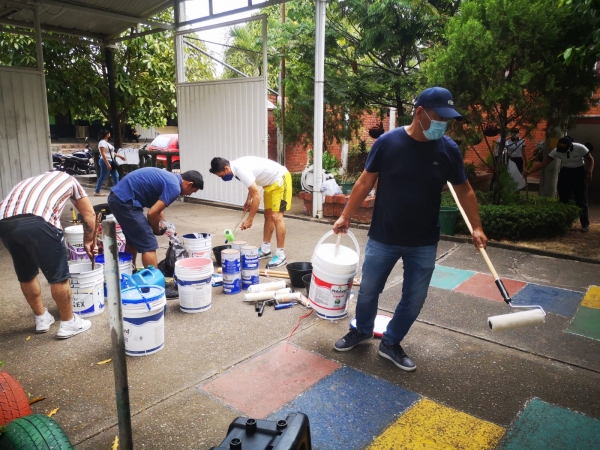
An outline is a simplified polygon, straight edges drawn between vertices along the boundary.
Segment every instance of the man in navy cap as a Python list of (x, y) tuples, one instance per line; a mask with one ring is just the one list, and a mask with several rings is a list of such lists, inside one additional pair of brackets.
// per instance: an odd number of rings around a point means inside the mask
[(373, 187), (378, 182), (372, 222), (369, 231), (356, 310), (356, 327), (333, 345), (336, 351), (347, 351), (372, 338), (379, 296), (383, 291), (388, 277), (398, 260), (402, 257), (404, 273), (401, 298), (382, 338), (378, 353), (405, 371), (414, 371), (417, 366), (399, 345), (418, 316), (426, 298), (429, 285), (435, 266), (437, 246), (440, 234), (439, 215), (442, 189), (448, 182), (452, 184), (473, 228), (473, 242), (476, 247), (486, 248), (487, 239), (482, 229), (475, 195), (467, 179), (463, 160), (457, 144), (445, 135), (449, 119), (463, 119), (453, 107), (454, 103), (450, 91), (440, 87), (433, 87), (422, 92), (416, 102), (412, 123), (384, 134), (375, 142), (368, 156), (364, 171), (354, 187), (343, 212), (332, 228), (335, 233), (345, 232), (349, 228), (351, 218)]

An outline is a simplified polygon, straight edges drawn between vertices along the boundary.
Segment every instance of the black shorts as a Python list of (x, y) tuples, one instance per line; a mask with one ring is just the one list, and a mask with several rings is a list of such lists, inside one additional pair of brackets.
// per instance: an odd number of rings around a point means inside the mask
[(154, 251), (158, 248), (158, 242), (149, 223), (144, 215), (143, 209), (134, 205), (132, 201), (124, 202), (119, 199), (115, 194), (111, 193), (108, 198), (108, 203), (112, 213), (121, 227), (127, 244), (132, 246), (140, 253), (144, 253)]
[(69, 279), (70, 275), (63, 235), (63, 231), (50, 224), (41, 217), (27, 214), (0, 220), (0, 238), (12, 257), (15, 270), (19, 282), (29, 282), (38, 275), (40, 268), (49, 283), (53, 284), (62, 282)]

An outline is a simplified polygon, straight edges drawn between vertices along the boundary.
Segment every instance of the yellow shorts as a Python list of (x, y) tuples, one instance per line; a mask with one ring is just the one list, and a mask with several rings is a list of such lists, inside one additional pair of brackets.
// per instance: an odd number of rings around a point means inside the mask
[(273, 210), (271, 211), (281, 212), (289, 210), (291, 206), (292, 194), (292, 184), (290, 172), (286, 172), (282, 179), (268, 186), (263, 187), (264, 193), (264, 208)]

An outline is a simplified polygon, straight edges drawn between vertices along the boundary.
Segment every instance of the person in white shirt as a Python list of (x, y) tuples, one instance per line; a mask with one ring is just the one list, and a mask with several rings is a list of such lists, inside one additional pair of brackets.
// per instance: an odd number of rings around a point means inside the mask
[(559, 174), (557, 188), (560, 201), (567, 204), (573, 197), (577, 206), (581, 209), (580, 219), (582, 232), (589, 232), (589, 215), (587, 201), (587, 184), (592, 181), (592, 174), (594, 165), (594, 161), (589, 151), (584, 145), (573, 142), (572, 138), (566, 136), (559, 139), (557, 146), (546, 156), (542, 162), (538, 163), (528, 171), (524, 169), (523, 176), (525, 177), (530, 174), (539, 171), (551, 163), (555, 159), (559, 159), (562, 165)]
[(240, 225), (242, 230), (249, 229), (258, 210), (260, 202), (259, 185), (264, 191), (264, 214), (265, 218), (263, 236), (263, 242), (259, 250), (259, 260), (271, 255), (270, 241), (275, 230), (277, 245), (277, 250), (266, 267), (269, 269), (282, 266), (287, 264), (284, 248), (286, 229), (284, 218), (284, 212), (290, 209), (292, 196), (292, 189), (291, 176), (287, 168), (275, 162), (265, 158), (250, 156), (245, 156), (232, 161), (220, 157), (216, 157), (212, 159), (209, 171), (218, 176), (224, 181), (230, 181), (234, 177), (241, 181), (248, 190), (248, 196), (243, 209), (249, 211), (248, 218)]
[(524, 164), (526, 161), (524, 151), (525, 143), (525, 139), (519, 139), (519, 128), (514, 128), (510, 130), (511, 136), (505, 143), (505, 148), (510, 158), (516, 165), (519, 171), (519, 173), (523, 173)]
[(97, 177), (97, 182), (94, 196), (105, 196), (100, 191), (103, 184), (109, 173), (110, 173), (113, 180), (113, 185), (117, 185), (119, 181), (118, 165), (114, 163), (114, 158), (119, 158), (125, 161), (125, 157), (115, 153), (114, 148), (108, 141), (111, 136), (110, 132), (105, 129), (101, 129), (99, 136), (98, 148), (100, 153), (100, 158), (98, 163), (100, 171), (100, 173)]

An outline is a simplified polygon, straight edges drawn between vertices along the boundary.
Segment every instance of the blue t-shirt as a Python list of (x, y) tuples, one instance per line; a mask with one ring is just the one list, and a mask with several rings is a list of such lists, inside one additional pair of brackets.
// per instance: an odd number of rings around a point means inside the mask
[(442, 189), (447, 182), (457, 186), (467, 180), (462, 156), (456, 143), (445, 135), (441, 140), (422, 142), (416, 141), (408, 135), (404, 128), (398, 128), (381, 136), (374, 144), (368, 156), (365, 168), (368, 172), (379, 173), (377, 189), (372, 222), (368, 234), (373, 240), (389, 245), (412, 246), (424, 246), (435, 245), (439, 239), (439, 215)]
[(181, 193), (182, 181), (181, 176), (161, 169), (148, 167), (136, 170), (130, 173), (121, 180), (111, 191), (123, 202), (133, 201), (133, 206), (150, 208), (160, 199), (168, 206), (178, 198)]

